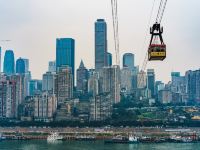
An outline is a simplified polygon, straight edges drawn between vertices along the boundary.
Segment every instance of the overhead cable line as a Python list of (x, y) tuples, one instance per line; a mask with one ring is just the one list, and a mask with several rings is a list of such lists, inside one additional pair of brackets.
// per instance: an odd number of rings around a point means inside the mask
[(118, 17), (118, 4), (117, 0), (111, 0), (112, 13), (113, 27), (114, 41), (115, 53), (116, 61), (116, 65), (120, 65), (119, 54), (119, 32)]

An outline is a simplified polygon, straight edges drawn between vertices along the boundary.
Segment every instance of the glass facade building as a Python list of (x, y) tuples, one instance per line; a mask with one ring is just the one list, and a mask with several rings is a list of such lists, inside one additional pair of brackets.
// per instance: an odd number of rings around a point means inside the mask
[(95, 23), (95, 69), (98, 69), (96, 70), (103, 68), (105, 66), (107, 66), (107, 25), (104, 19), (97, 19), (97, 21)]
[(16, 64), (16, 73), (20, 74), (24, 74), (25, 72), (25, 63), (23, 59), (22, 58), (18, 58), (20, 59), (17, 59)]
[(12, 50), (6, 50), (4, 58), (4, 65), (3, 72), (8, 75), (10, 75), (14, 74), (15, 70), (14, 69), (15, 67), (14, 54)]
[(58, 72), (59, 67), (66, 66), (68, 66), (72, 68), (73, 80), (74, 78), (75, 61), (75, 40), (71, 38), (58, 38), (56, 41), (56, 69)]
[(130, 53), (125, 53), (123, 56), (123, 67), (127, 67), (131, 69), (134, 69), (134, 64), (135, 66), (134, 61), (134, 54)]

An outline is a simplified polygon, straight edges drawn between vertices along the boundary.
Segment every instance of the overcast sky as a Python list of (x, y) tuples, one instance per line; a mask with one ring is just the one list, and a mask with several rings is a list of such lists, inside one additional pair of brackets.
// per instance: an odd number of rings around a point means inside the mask
[[(114, 51), (111, 12), (110, 0), (0, 0), (0, 40), (11, 40), (11, 42), (4, 42), (0, 41), (0, 45), (2, 46), (3, 56), (6, 49), (13, 49), (15, 54), (15, 59), (22, 57), (30, 59), (30, 68), (33, 78), (41, 79), (43, 74), (48, 70), (48, 60), (55, 60), (56, 48), (56, 38), (69, 37), (76, 39), (76, 67), (78, 67), (82, 58), (87, 68), (94, 68), (94, 23), (97, 18), (103, 18), (106, 20), (108, 27), (108, 51), (114, 55)], [(200, 68), (200, 0), (168, 0), (167, 6), (162, 23), (164, 30), (163, 38), (167, 46), (167, 59), (163, 62), (148, 62), (148, 68), (154, 68), (156, 72), (156, 79), (166, 82), (170, 80), (170, 71), (180, 71), (183, 75), (186, 70), (192, 69), (193, 70)], [(130, 52), (136, 54), (136, 64), (141, 65), (148, 47), (149, 39), (148, 21), (150, 16), (153, 0), (118, 0), (119, 6), (119, 18), (120, 52), (121, 58), (124, 52)], [(152, 16), (151, 25), (155, 22), (156, 15), (160, 0), (156, 0), (153, 17)], [(142, 49), (146, 33), (148, 35), (144, 49)]]

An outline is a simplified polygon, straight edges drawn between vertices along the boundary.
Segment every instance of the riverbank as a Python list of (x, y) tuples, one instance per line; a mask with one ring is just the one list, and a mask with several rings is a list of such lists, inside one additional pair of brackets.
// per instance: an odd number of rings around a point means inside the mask
[(173, 135), (176, 139), (177, 138), (191, 139), (196, 142), (199, 141), (200, 137), (200, 128), (165, 128), (155, 127), (149, 128), (143, 127), (133, 128), (129, 127), (123, 128), (105, 127), (101, 128), (68, 128), (70, 127), (64, 128), (45, 128), (47, 127), (39, 128), (34, 127), (24, 128), (18, 127), (12, 128), (8, 128), (10, 127), (5, 128), (0, 127), (0, 131), (2, 139), (11, 140), (32, 140), (41, 139), (46, 140), (48, 135), (53, 132), (57, 132), (61, 135), (62, 135), (64, 140), (77, 140), (77, 137), (95, 137), (95, 140), (108, 140), (119, 135), (122, 136), (127, 137), (131, 135), (135, 136), (141, 139), (145, 136), (148, 140), (141, 142), (147, 142), (149, 141), (153, 143), (154, 142), (178, 142), (175, 140), (170, 140), (170, 139)]

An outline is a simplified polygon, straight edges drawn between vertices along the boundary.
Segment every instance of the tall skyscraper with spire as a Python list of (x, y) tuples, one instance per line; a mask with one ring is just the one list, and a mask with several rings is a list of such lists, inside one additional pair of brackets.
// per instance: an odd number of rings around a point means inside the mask
[(104, 19), (97, 19), (97, 21), (95, 23), (95, 69), (99, 70), (100, 69), (106, 66), (107, 66), (107, 25)]
[(15, 67), (14, 54), (12, 50), (6, 50), (4, 58), (4, 65), (3, 72), (8, 75), (10, 75), (14, 74), (15, 71), (14, 70)]
[(88, 71), (86, 67), (85, 67), (83, 62), (82, 59), (79, 67), (77, 70), (77, 90), (83, 92), (81, 93), (86, 93), (87, 92), (87, 88), (88, 76)]

